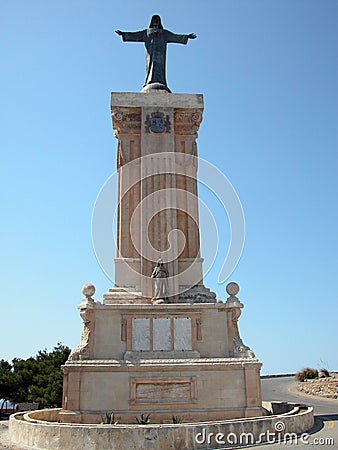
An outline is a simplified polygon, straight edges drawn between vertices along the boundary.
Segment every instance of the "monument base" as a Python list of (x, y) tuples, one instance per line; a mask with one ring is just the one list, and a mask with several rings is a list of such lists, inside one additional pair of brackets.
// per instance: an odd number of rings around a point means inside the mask
[(234, 295), (225, 303), (205, 303), (145, 304), (136, 303), (114, 304), (101, 303), (87, 298), (79, 306), (84, 325), (81, 341), (63, 367), (64, 377), (63, 408), (60, 414), (60, 421), (79, 423), (99, 423), (106, 412), (111, 412), (120, 417), (120, 423), (135, 423), (136, 417), (143, 413), (150, 414), (152, 423), (170, 423), (173, 416), (179, 416), (186, 422), (258, 416), (263, 414), (260, 381), (260, 363), (249, 348), (244, 345), (238, 333), (237, 321), (243, 306)]
[[(58, 416), (61, 421), (79, 423), (100, 423), (106, 412), (114, 412), (120, 423), (135, 423), (138, 416), (143, 413), (150, 414), (151, 423), (172, 423), (172, 416), (179, 416), (184, 422), (197, 421), (222, 420), (231, 418), (254, 417), (264, 415), (264, 410), (261, 405), (259, 372), (261, 365), (257, 360), (248, 362), (244, 359), (210, 358), (194, 359), (162, 359), (130, 361), (110, 360), (92, 360), (70, 363), (63, 368), (69, 388), (65, 406)], [(82, 393), (80, 398), (76, 401), (80, 386)], [(67, 409), (75, 406), (79, 409)]]
[[(118, 360), (90, 360), (67, 363), (64, 370), (68, 391), (64, 409), (60, 414), (61, 421), (80, 423), (99, 423), (107, 411), (111, 412), (120, 417), (120, 423), (135, 423), (135, 418), (142, 413), (150, 414), (152, 423), (166, 423), (171, 422), (172, 417), (178, 415), (186, 422), (259, 416), (265, 414), (261, 405), (259, 372), (261, 365), (257, 360), (249, 361), (245, 359), (215, 358), (198, 358), (192, 359), (181, 358), (177, 359), (156, 359), (124, 361)], [(81, 398), (77, 398), (81, 387)]]

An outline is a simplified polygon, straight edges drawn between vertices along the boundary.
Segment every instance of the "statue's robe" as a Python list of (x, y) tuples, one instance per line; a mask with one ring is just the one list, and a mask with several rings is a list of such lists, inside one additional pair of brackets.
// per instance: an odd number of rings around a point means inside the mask
[(168, 295), (168, 282), (167, 278), (169, 275), (168, 271), (167, 271), (163, 265), (159, 266), (156, 266), (153, 271), (151, 277), (155, 279), (155, 286), (154, 299), (165, 299)]
[(133, 32), (122, 32), (122, 37), (123, 41), (136, 42), (144, 42), (146, 49), (146, 78), (145, 85), (153, 83), (160, 83), (167, 86), (166, 79), (166, 51), (167, 43), (174, 43), (187, 44), (188, 39), (188, 35), (173, 33), (165, 29), (150, 28), (139, 31)]

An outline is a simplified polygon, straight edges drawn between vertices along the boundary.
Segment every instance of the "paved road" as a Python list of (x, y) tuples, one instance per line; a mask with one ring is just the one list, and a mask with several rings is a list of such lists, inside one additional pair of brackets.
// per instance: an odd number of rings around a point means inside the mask
[(271, 449), (275, 450), (279, 448), (303, 450), (311, 448), (332, 449), (338, 449), (338, 400), (324, 399), (320, 398), (298, 393), (293, 377), (281, 377), (279, 378), (268, 378), (262, 380), (262, 390), (263, 400), (268, 401), (272, 400), (281, 401), (285, 401), (297, 403), (303, 403), (314, 407), (315, 421), (314, 429), (309, 431), (309, 436), (292, 443), (284, 444), (267, 444), (253, 447), (256, 449), (259, 448), (266, 450)]

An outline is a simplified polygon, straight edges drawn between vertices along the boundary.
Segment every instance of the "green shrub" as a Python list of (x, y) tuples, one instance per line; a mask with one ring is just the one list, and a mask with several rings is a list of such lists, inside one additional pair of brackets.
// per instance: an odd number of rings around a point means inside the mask
[(102, 424), (106, 424), (115, 425), (119, 423), (120, 417), (115, 417), (114, 413), (112, 412), (106, 412), (105, 415), (105, 417), (101, 417), (102, 419), (101, 425)]
[(305, 380), (318, 378), (318, 371), (317, 369), (309, 368), (305, 368), (303, 369), (297, 373), (296, 373), (295, 377), (297, 381), (304, 382)]
[(150, 423), (150, 416), (151, 415), (142, 413), (139, 417), (136, 417), (137, 423), (140, 425), (146, 425)]
[(183, 423), (183, 417), (179, 416), (175, 415), (177, 416), (172, 416), (172, 420), (173, 424), (179, 424)]

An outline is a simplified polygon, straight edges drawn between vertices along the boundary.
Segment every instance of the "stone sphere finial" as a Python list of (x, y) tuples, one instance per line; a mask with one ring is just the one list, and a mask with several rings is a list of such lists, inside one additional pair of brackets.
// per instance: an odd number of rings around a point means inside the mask
[(82, 290), (83, 295), (88, 299), (86, 300), (93, 300), (92, 297), (95, 293), (96, 290), (94, 285), (90, 283), (88, 283), (83, 285)]
[(238, 284), (234, 282), (231, 282), (227, 284), (226, 288), (226, 292), (231, 296), (236, 296), (238, 293), (240, 289)]

